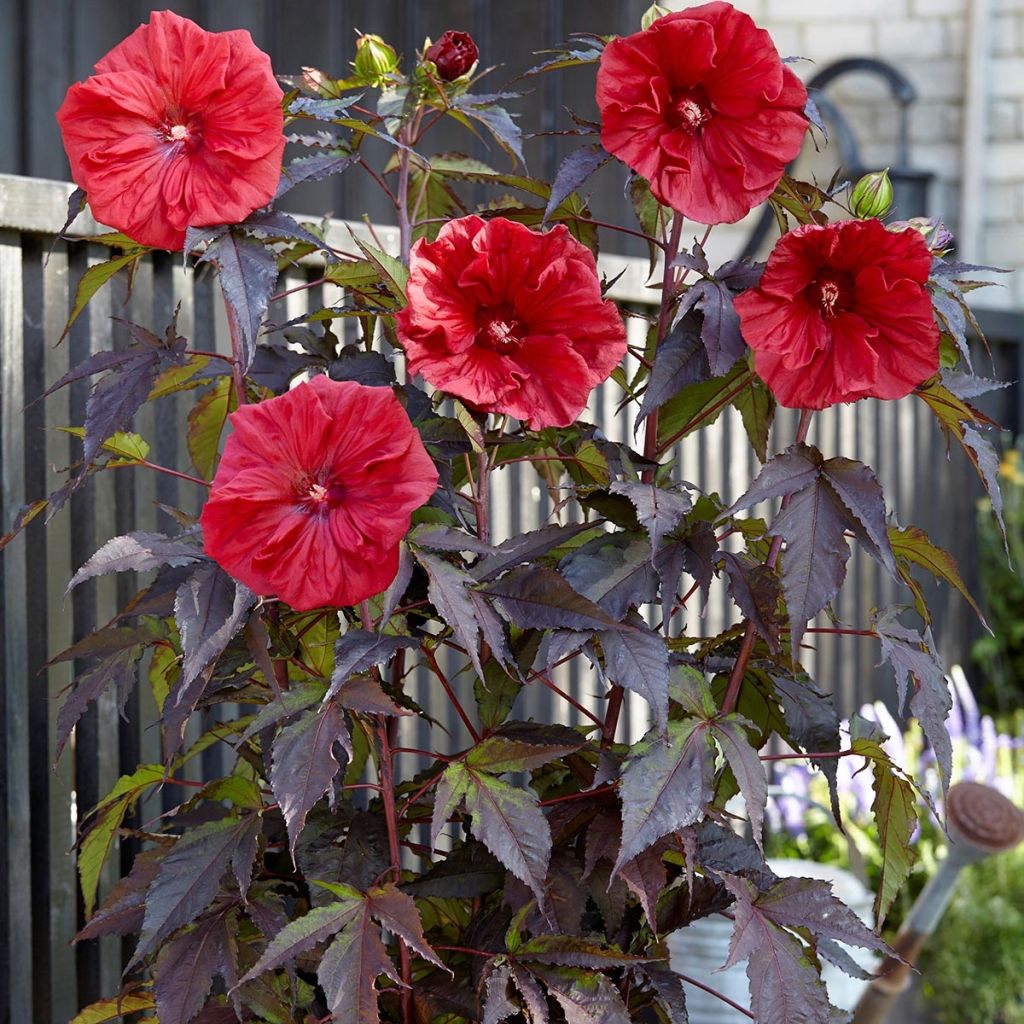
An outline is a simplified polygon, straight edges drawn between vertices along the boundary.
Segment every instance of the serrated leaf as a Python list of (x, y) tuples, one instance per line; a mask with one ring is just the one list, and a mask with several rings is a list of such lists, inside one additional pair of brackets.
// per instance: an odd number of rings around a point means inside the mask
[(283, 167), (280, 181), (274, 199), (278, 199), (297, 185), (306, 182), (320, 181), (334, 174), (339, 173), (355, 162), (359, 157), (349, 154), (326, 153), (295, 159)]
[(330, 686), (325, 699), (333, 697), (350, 677), (367, 671), (375, 666), (387, 664), (399, 650), (417, 647), (417, 642), (411, 638), (378, 634), (354, 628), (338, 638), (334, 646), (334, 664)]
[(224, 377), (198, 399), (189, 411), (186, 437), (189, 454), (195, 467), (204, 480), (212, 480), (218, 456), (220, 441), (228, 416), (237, 407), (237, 399), (231, 377)]
[(148, 992), (136, 992), (93, 1003), (76, 1014), (69, 1024), (107, 1024), (120, 1020), (125, 1016), (154, 1008), (153, 995)]
[(379, 930), (369, 919), (369, 909), (364, 903), (352, 920), (338, 935), (325, 952), (317, 968), (317, 977), (325, 995), (332, 1020), (340, 1024), (379, 1024), (378, 994), (375, 981), (382, 973), (399, 985), (401, 980), (384, 947)]
[(409, 276), (409, 270), (400, 260), (386, 253), (372, 245), (357, 238), (355, 240), (358, 247), (376, 269), (395, 296), (404, 303)]
[(688, 317), (676, 322), (657, 349), (634, 425), (634, 434), (644, 419), (682, 391), (683, 387), (707, 381), (711, 374), (706, 352), (701, 339), (698, 325)]
[(874, 627), (881, 643), (883, 660), (891, 665), (895, 674), (898, 707), (906, 709), (908, 688), (911, 694), (909, 704), (910, 711), (918, 718), (935, 754), (943, 790), (949, 785), (952, 768), (952, 744), (945, 723), (952, 706), (952, 698), (943, 666), (936, 652), (930, 634), (927, 638), (897, 623), (894, 613), (884, 612), (875, 619)]
[(234, 580), (215, 563), (207, 562), (198, 567), (176, 591), (174, 615), (180, 633), (183, 654), (182, 673), (179, 695), (185, 691), (193, 680), (223, 652), (235, 634), (241, 630), (257, 597), (242, 584)]
[(377, 679), (367, 673), (349, 678), (337, 692), (336, 701), (342, 707), (352, 711), (369, 714), (376, 714), (401, 717), (414, 715), (415, 712), (399, 705), (386, 694)]
[[(949, 552), (933, 543), (925, 531), (913, 525), (905, 528), (889, 527), (888, 534), (895, 557), (900, 562), (907, 562), (918, 565), (956, 589), (974, 610), (983, 626), (990, 629), (978, 605), (964, 583), (955, 559)], [(900, 568), (901, 575), (907, 580), (906, 569)]]
[(715, 377), (725, 374), (748, 349), (740, 330), (739, 317), (733, 306), (733, 294), (725, 284), (710, 278), (704, 278), (691, 285), (685, 294), (679, 308), (680, 315), (684, 315), (692, 308), (704, 314), (699, 336), (708, 358), (711, 375)]
[(851, 749), (869, 759), (873, 777), (875, 797), (871, 807), (878, 833), (881, 853), (880, 877), (875, 894), (874, 911), (876, 926), (880, 928), (893, 901), (909, 875), (915, 859), (915, 851), (911, 844), (911, 838), (918, 820), (916, 801), (911, 783), (894, 765), (881, 745), (882, 736), (874, 731), (860, 731), (860, 726), (869, 724), (855, 716), (851, 719)]
[(596, 603), (618, 622), (623, 620), (631, 606), (639, 606), (655, 598), (657, 592), (658, 576), (653, 566), (652, 548), (646, 537), (625, 533), (599, 534), (564, 558), (559, 565), (559, 571), (576, 592)]
[(144, 917), (146, 891), (156, 875), (164, 851), (159, 848), (137, 854), (132, 863), (131, 872), (114, 885), (84, 927), (77, 933), (72, 941), (77, 942), (111, 935), (124, 936), (136, 933), (141, 929)]
[(95, 903), (95, 899), (101, 871), (126, 814), (130, 812), (144, 793), (152, 786), (161, 783), (165, 777), (165, 771), (162, 765), (141, 765), (132, 773), (121, 776), (107, 795), (96, 807), (94, 819), (81, 842), (77, 857), (77, 864), (86, 916), (91, 916)]
[(737, 714), (716, 717), (711, 724), (710, 731), (721, 749), (738, 785), (746, 806), (753, 839), (763, 854), (763, 821), (767, 798), (767, 785), (765, 772), (757, 751), (750, 743), (747, 730), (757, 728)]
[(511, 972), (508, 964), (499, 964), (487, 975), (484, 984), (483, 1012), (480, 1024), (499, 1024), (518, 1013), (520, 1008), (508, 998), (508, 986), (511, 979)]
[(640, 695), (649, 704), (657, 729), (666, 729), (668, 717), (669, 662), (667, 649), (661, 636), (649, 628), (637, 614), (633, 612), (627, 624), (616, 629), (604, 630), (599, 634), (605, 658), (605, 669), (610, 679), (619, 685)]
[(595, 528), (591, 522), (563, 525), (549, 524), (538, 529), (509, 539), (493, 549), (493, 553), (487, 555), (470, 571), (479, 582), (486, 582), (497, 577), (507, 570), (521, 564), (534, 562), (582, 534)]
[(714, 762), (705, 724), (689, 719), (669, 722), (666, 737), (650, 735), (633, 747), (623, 769), (620, 790), (622, 805), (622, 840), (615, 868), (636, 857), (663, 836), (692, 824), (701, 818), (713, 794)]
[(690, 1024), (686, 1006), (685, 993), (682, 981), (679, 975), (664, 963), (655, 962), (643, 965), (641, 970), (656, 994), (657, 1001), (663, 1009), (670, 1024)]
[(421, 552), (416, 556), (428, 575), (428, 596), (443, 621), (451, 626), (460, 643), (465, 647), (478, 677), (484, 674), (479, 641), (481, 634), (501, 664), (507, 666), (512, 658), (508, 649), (503, 626), (498, 616), (481, 594), (470, 589), (477, 582), (467, 572), (437, 557)]
[(526, 567), (514, 570), (497, 581), (481, 587), (480, 592), (493, 599), (509, 621), (523, 629), (563, 628), (579, 631), (589, 631), (617, 626), (617, 622), (597, 604), (576, 592), (563, 576), (551, 569)]
[(365, 912), (364, 896), (352, 887), (343, 886), (344, 899), (314, 908), (301, 917), (292, 920), (273, 936), (257, 963), (237, 983), (242, 985), (263, 973), (283, 966), (302, 953), (344, 928), (361, 910)]
[(535, 967), (532, 972), (545, 983), (549, 993), (562, 1008), (567, 1024), (629, 1024), (631, 1019), (617, 987), (609, 978), (602, 974), (569, 967)]
[(140, 531), (114, 538), (103, 545), (73, 576), (66, 589), (65, 594), (87, 579), (112, 572), (132, 571), (143, 572), (164, 566), (181, 566), (205, 559), (201, 549), (180, 539), (173, 539), (161, 534)]
[(107, 281), (111, 280), (120, 270), (130, 268), (147, 254), (147, 249), (139, 247), (104, 262), (89, 267), (78, 281), (73, 306), (67, 322), (58, 340), (64, 340), (73, 324), (84, 310), (91, 299)]
[(217, 267), (220, 283), (241, 336), (241, 350), (235, 354), (241, 361), (241, 372), (246, 372), (252, 363), (262, 320), (278, 278), (277, 256), (274, 250), (246, 235), (239, 227), (221, 233), (206, 248), (198, 262), (210, 262)]
[(223, 913), (216, 913), (199, 921), (195, 927), (174, 938), (163, 946), (153, 966), (153, 993), (161, 1024), (189, 1024), (202, 1008), (212, 987), (214, 976), (220, 972), (228, 941)]
[(868, 549), (893, 577), (897, 579), (897, 570), (887, 530), (885, 502), (881, 487), (873, 470), (864, 464), (837, 456), (828, 460), (822, 465), (822, 473), (845, 506), (853, 515), (870, 541)]
[(431, 841), (436, 845), (436, 839), (447, 819), (462, 801), (470, 815), (473, 833), (510, 872), (532, 889), (541, 905), (545, 902), (545, 883), (551, 851), (551, 834), (547, 819), (533, 798), (527, 793), (483, 772), (474, 770), (462, 763), (454, 762), (448, 766), (437, 789)]
[(405, 945), (423, 959), (448, 972), (448, 970), (426, 940), (420, 915), (413, 898), (392, 885), (388, 884), (368, 891), (366, 899), (371, 915), (391, 933), (399, 937)]
[(495, 774), (517, 771), (531, 771), (555, 759), (577, 751), (586, 745), (586, 741), (576, 730), (557, 724), (544, 725), (530, 722), (506, 722), (470, 750), (465, 760), (467, 767)]
[(451, 102), (454, 109), (463, 115), (483, 125), (506, 153), (519, 164), (525, 164), (522, 148), (522, 132), (509, 113), (505, 108), (495, 103), (482, 101), (482, 97), (465, 94), (453, 98)]
[(648, 531), (653, 552), (658, 552), (665, 536), (673, 531), (684, 515), (692, 509), (692, 499), (684, 492), (661, 489), (652, 484), (635, 481), (616, 481), (610, 488), (611, 492), (625, 496), (633, 505), (636, 510), (638, 522)]
[(582, 186), (599, 168), (612, 159), (599, 143), (590, 143), (574, 151), (564, 158), (559, 167), (551, 187), (551, 194), (544, 212), (544, 223), (551, 215), (571, 193), (578, 191)]
[(782, 595), (780, 581), (776, 573), (762, 562), (755, 561), (744, 555), (724, 551), (723, 558), (728, 580), (728, 593), (746, 619), (750, 621), (773, 653), (778, 653), (781, 648), (779, 637), (781, 625), (779, 610), (779, 603)]
[(319, 708), (306, 711), (294, 722), (282, 729), (273, 742), (270, 783), (287, 825), (292, 856), (310, 810), (332, 786), (335, 777), (342, 766), (335, 756), (334, 749), (336, 744), (341, 746), (351, 759), (352, 748), (344, 712), (333, 700), (327, 700)]
[(222, 877), (233, 861), (237, 875), (252, 867), (238, 862), (240, 852), (253, 850), (252, 838), (260, 823), (260, 815), (250, 814), (241, 818), (229, 817), (193, 827), (178, 840), (163, 860), (147, 896), (145, 917), (131, 966), (139, 963), (155, 949), (175, 930), (194, 921), (212, 902), (219, 889)]
[(618, 874), (629, 890), (639, 900), (652, 930), (657, 933), (657, 902), (660, 894), (667, 884), (667, 873), (662, 855), (662, 844), (659, 842), (634, 858), (623, 863), (618, 870)]

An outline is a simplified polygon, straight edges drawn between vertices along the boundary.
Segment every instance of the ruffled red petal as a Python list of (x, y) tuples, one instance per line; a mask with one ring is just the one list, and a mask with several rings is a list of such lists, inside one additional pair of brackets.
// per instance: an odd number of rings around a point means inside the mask
[[(181, 248), (187, 227), (239, 222), (272, 199), (279, 181), (284, 144), (281, 95), (267, 55), (257, 48), (247, 31), (211, 33), (170, 11), (158, 12), (95, 65), (97, 74), (70, 88), (57, 115), (74, 180), (85, 189), (95, 217), (146, 245), (174, 250)], [(187, 140), (175, 141), (168, 133), (177, 125), (187, 130)]]
[[(597, 79), (597, 100), (602, 119), (601, 140), (604, 147), (649, 181), (655, 198), (686, 216), (706, 224), (736, 222), (772, 193), (789, 161), (798, 154), (808, 123), (804, 113), (806, 90), (797, 77), (783, 65), (768, 33), (728, 3), (714, 2), (658, 18), (647, 31), (611, 41), (602, 53)], [(691, 122), (680, 118), (676, 105), (692, 101)]]
[[(570, 425), (583, 409), (593, 388), (606, 379), (625, 354), (625, 329), (614, 303), (602, 298), (594, 256), (561, 225), (543, 234), (501, 217), (487, 221), (471, 215), (445, 224), (434, 243), (421, 240), (413, 248), (405, 309), (398, 314), (398, 332), (407, 356), (409, 370), (481, 411), (511, 415), (535, 428)], [(489, 343), (488, 325), (494, 322), (508, 327), (508, 343)]]
[(258, 594), (275, 595), (297, 610), (352, 605), (387, 588), (397, 571), (398, 543), (409, 528), (411, 513), (430, 498), (437, 486), (438, 472), (401, 406), (390, 390), (317, 377), (277, 398), (242, 407), (230, 417), (233, 426), (201, 517), (206, 553)]

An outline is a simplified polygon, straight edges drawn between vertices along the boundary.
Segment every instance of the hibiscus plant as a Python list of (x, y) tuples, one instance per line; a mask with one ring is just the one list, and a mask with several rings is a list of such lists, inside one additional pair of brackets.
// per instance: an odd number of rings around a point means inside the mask
[[(886, 945), (818, 880), (776, 877), (762, 856), (766, 756), (806, 759), (835, 787), (837, 758), (869, 764), (884, 858), (877, 926), (909, 871), (918, 800), (914, 782), (884, 751), (880, 731), (861, 720), (842, 743), (827, 679), (812, 680), (800, 665), (802, 638), (840, 590), (853, 543), (906, 587), (908, 609), (865, 610), (854, 643), (874, 638), (949, 781), (948, 693), (916, 571), (930, 571), (962, 590), (953, 560), (920, 530), (896, 525), (872, 468), (810, 444), (814, 410), (861, 399), (925, 401), (943, 431), (980, 475), (999, 514), (994, 455), (970, 399), (993, 385), (970, 370), (966, 274), (938, 223), (887, 222), (887, 179), (823, 188), (785, 175), (817, 117), (801, 82), (750, 17), (716, 1), (669, 15), (655, 6), (628, 38), (578, 37), (529, 73), (594, 64), (600, 124), (577, 118), (579, 145), (549, 184), (526, 175), (511, 94), (482, 91), (474, 40), (451, 30), (403, 62), (384, 38), (361, 36), (346, 78), (312, 69), (278, 80), (246, 31), (210, 33), (172, 12), (158, 12), (70, 89), (58, 115), (76, 184), (72, 217), (88, 203), (116, 257), (83, 277), (71, 317), (116, 270), (127, 274), (152, 247), (184, 252), (185, 270), (216, 274), (226, 302), (232, 354), (205, 351), (167, 324), (128, 325), (129, 346), (92, 355), (50, 389), (93, 378), (78, 461), (61, 488), (23, 513), (54, 512), (93, 475), (134, 462), (140, 472), (172, 472), (205, 494), (200, 518), (177, 512), (178, 534), (132, 533), (109, 540), (70, 581), (133, 570), (149, 581), (114, 620), (59, 656), (86, 665), (58, 716), (62, 748), (88, 704), (147, 675), (160, 705), (163, 763), (139, 765), (83, 821), (77, 854), (87, 920), (76, 941), (137, 934), (123, 986), (87, 1020), (140, 1011), (163, 1023), (461, 1021), (593, 1024), (685, 1020), (686, 963), (668, 963), (665, 936), (700, 917), (725, 913), (735, 922), (729, 962), (747, 961), (751, 1018), (764, 1023), (834, 1020), (819, 974), (822, 957), (850, 965), (837, 941), (883, 951)], [(398, 252), (358, 236), (342, 251), (274, 205), (298, 183), (369, 171), (394, 204)], [(672, 452), (731, 405), (763, 466), (744, 494), (710, 494)], [(598, 236), (613, 247), (616, 230), (645, 239), (659, 303), (634, 345), (597, 269)], [(141, 405), (173, 392), (193, 399), (188, 442), (198, 476), (151, 462), (132, 425)], [(523, 462), (556, 499), (548, 524), (519, 536), (492, 535), (490, 480)], [(735, 222), (764, 201), (776, 212), (780, 237), (766, 263), (710, 266), (703, 247), (714, 224)], [(346, 299), (281, 326), (264, 322), (281, 269), (317, 261)], [(177, 779), (197, 752), (217, 743), (227, 751), (229, 775), (205, 780), (172, 812), (145, 823), (134, 814), (142, 797)], [(612, 442), (582, 417), (593, 388), (607, 380), (634, 411), (636, 446)], [(495, 142), (509, 171), (455, 153), (429, 154), (430, 128), (447, 118)], [(412, 672), (428, 673), (464, 726), (464, 743), (427, 718), (405, 687)], [(586, 182), (600, 172), (626, 184), (620, 224), (597, 223), (586, 207)], [(541, 686), (570, 705), (581, 726), (523, 719), (520, 695)], [(710, 587), (727, 587), (736, 617), (718, 636), (699, 635)], [(138, 843), (131, 873), (101, 894), (99, 870), (120, 837)], [(649, 732), (629, 744), (620, 720), (625, 690), (649, 706)], [(796, 434), (768, 450), (775, 403), (801, 411)], [(555, 682), (556, 667), (575, 662), (598, 711)], [(372, 166), (365, 139), (389, 143), (387, 166)], [(215, 706), (218, 720), (196, 742), (194, 726)], [(332, 328), (345, 318), (357, 328), (344, 346)], [(475, 211), (467, 197), (491, 189)]]

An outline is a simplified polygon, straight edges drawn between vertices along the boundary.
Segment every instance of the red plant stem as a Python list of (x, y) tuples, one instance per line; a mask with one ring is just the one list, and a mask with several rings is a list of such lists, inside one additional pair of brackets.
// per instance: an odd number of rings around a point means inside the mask
[(210, 482), (183, 472), (159, 465), (144, 459), (109, 464), (104, 468), (126, 468), (134, 466), (142, 466), (166, 475), (199, 485), (207, 488), (211, 487)]
[[(877, 638), (878, 634), (874, 630), (853, 629), (834, 627), (818, 627), (816, 628), (807, 628), (804, 633), (810, 633), (840, 635), (856, 636)], [(784, 627), (787, 631), (790, 627)]]
[(477, 464), (476, 499), (475, 508), (478, 538), (486, 544), (489, 540), (489, 477), (491, 472), (488, 455), (485, 447), (477, 456)]
[(591, 721), (594, 725), (603, 726), (602, 720), (545, 676), (541, 674), (536, 674), (530, 677), (530, 682), (538, 681), (551, 691), (561, 697), (582, 715)]
[(420, 748), (404, 747), (392, 747), (392, 754), (411, 754), (426, 757), (446, 763), (452, 762), (453, 758), (431, 751), (425, 750)]
[(416, 802), (419, 798), (438, 783), (441, 779), (444, 773), (440, 772), (430, 779), (405, 801), (398, 813), (399, 820), (403, 819), (410, 806)]
[(555, 804), (578, 800), (601, 795), (614, 791), (617, 787), (617, 783), (613, 783), (589, 790), (584, 790), (562, 796), (540, 801), (539, 806), (550, 806)]
[[(656, 348), (662, 344), (668, 331), (673, 303), (674, 262), (679, 250), (684, 222), (684, 218), (677, 213), (673, 219), (669, 240), (664, 249), (664, 260), (661, 301), (657, 326)], [(609, 692), (608, 705), (602, 730), (602, 746), (607, 747), (613, 744), (624, 698), (623, 687), (614, 683)], [(657, 461), (658, 451), (657, 441), (659, 410), (655, 409), (645, 418), (644, 458), (652, 462)], [(643, 471), (641, 479), (649, 484), (654, 481), (655, 469), (651, 467)]]
[(432, 948), (436, 950), (454, 952), (477, 956), (489, 959), (495, 956), (495, 954), (481, 950), (459, 946), (436, 945)]
[(224, 294), (225, 306), (231, 341), (233, 358), (232, 373), (236, 395), (236, 402), (239, 407), (246, 404), (247, 400), (245, 387), (244, 358), (244, 342), (241, 329), (230, 302)]
[[(741, 647), (731, 674), (722, 707), (722, 712), (727, 714), (735, 711), (747, 665), (752, 654), (756, 641), (756, 629), (751, 621), (747, 619)], [(795, 443), (801, 443), (806, 441), (814, 410), (802, 410), (796, 434)], [(769, 569), (774, 569), (781, 551), (782, 536), (774, 536), (765, 563)], [(787, 508), (791, 495), (785, 495), (780, 506), (780, 514)]]
[(190, 349), (186, 349), (185, 354), (189, 356), (193, 356), (216, 359), (229, 363), (234, 363), (234, 358), (225, 354), (212, 351)]
[[(395, 800), (392, 753), (389, 735), (389, 722), (385, 716), (375, 716), (379, 751), (380, 791), (384, 807), (391, 864), (392, 881), (397, 886), (401, 881), (401, 859), (398, 822)], [(403, 939), (397, 936), (400, 958), (400, 971), (403, 985), (401, 996), (403, 1022), (411, 1024), (412, 1018), (411, 962), (408, 949)]]
[(751, 1020), (757, 1019), (753, 1013), (720, 992), (709, 986), (685, 974), (676, 972), (679, 977), (685, 982), (692, 985), (717, 998)]
[(480, 736), (454, 692), (449, 682), (441, 669), (431, 648), (424, 646), (423, 651), (432, 670), (444, 689), (452, 704), (475, 743), (480, 743)]

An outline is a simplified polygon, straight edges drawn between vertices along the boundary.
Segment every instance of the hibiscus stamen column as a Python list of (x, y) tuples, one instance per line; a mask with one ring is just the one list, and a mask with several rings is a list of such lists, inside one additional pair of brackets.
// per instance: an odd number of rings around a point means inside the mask
[[(745, 629), (742, 643), (731, 673), (722, 707), (722, 714), (729, 714), (735, 710), (746, 669), (756, 643), (757, 633), (753, 623), (748, 619), (745, 623)], [(801, 412), (795, 439), (796, 444), (802, 444), (807, 438), (814, 410), (805, 409)], [(768, 568), (774, 570), (780, 554), (783, 541), (782, 535), (775, 535), (772, 540), (765, 563)], [(790, 502), (792, 494), (786, 494), (780, 505), (780, 514), (786, 509)]]

